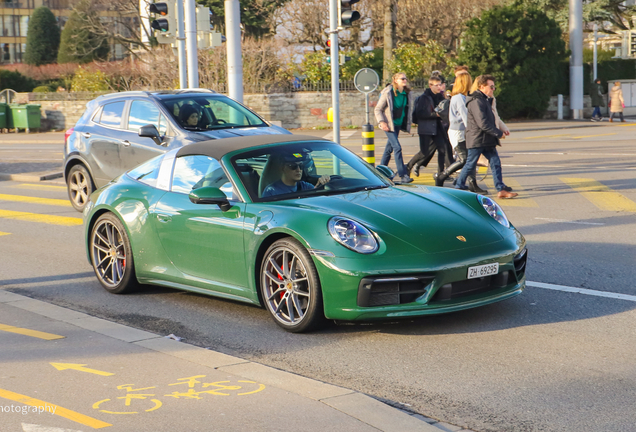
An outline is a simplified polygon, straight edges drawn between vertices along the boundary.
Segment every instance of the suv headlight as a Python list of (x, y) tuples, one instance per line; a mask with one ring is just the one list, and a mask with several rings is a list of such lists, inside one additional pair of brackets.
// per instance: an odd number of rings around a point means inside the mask
[(378, 243), (372, 232), (361, 224), (353, 220), (341, 217), (332, 217), (328, 223), (328, 229), (330, 234), (336, 241), (349, 249), (359, 253), (366, 254), (375, 253), (378, 249)]
[(502, 208), (492, 199), (482, 195), (478, 195), (477, 198), (480, 203), (484, 208), (489, 215), (502, 225), (509, 229), (510, 223)]

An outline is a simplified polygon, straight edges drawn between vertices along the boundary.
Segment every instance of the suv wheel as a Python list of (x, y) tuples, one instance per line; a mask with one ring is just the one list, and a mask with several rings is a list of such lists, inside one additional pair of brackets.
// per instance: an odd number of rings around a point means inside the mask
[(95, 190), (93, 181), (87, 169), (83, 165), (79, 164), (72, 167), (67, 177), (67, 185), (68, 195), (72, 205), (78, 211), (82, 212), (86, 205), (92, 192)]

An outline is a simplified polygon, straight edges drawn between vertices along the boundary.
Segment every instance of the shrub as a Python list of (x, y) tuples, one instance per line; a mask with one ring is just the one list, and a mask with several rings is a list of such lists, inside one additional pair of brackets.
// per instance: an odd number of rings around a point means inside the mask
[(492, 74), (497, 80), (497, 90), (495, 94), (500, 115), (505, 118), (518, 117), (541, 117), (547, 108), (553, 88), (556, 84), (560, 65), (566, 57), (565, 43), (561, 38), (561, 31), (557, 23), (540, 10), (517, 3), (505, 6), (497, 6), (482, 13), (481, 17), (468, 21), (462, 50), (459, 57), (459, 63), (468, 65), (473, 76), (481, 74)]
[(444, 47), (435, 41), (427, 41), (424, 45), (409, 43), (402, 44), (393, 50), (394, 57), (388, 63), (388, 67), (390, 71), (390, 75), (400, 72), (404, 72), (409, 79), (415, 80), (429, 77), (433, 70), (443, 70), (446, 66), (446, 59)]
[(49, 86), (45, 85), (43, 86), (38, 86), (33, 89), (32, 92), (37, 93), (46, 93), (51, 92)]
[(92, 71), (82, 67), (78, 67), (77, 71), (73, 77), (71, 85), (71, 89), (76, 92), (83, 91), (91, 92), (108, 91), (109, 87), (106, 75), (100, 70)]
[(43, 6), (35, 9), (28, 23), (27, 42), (24, 58), (24, 62), (28, 64), (37, 66), (56, 62), (57, 58), (60, 41), (60, 30), (56, 19), (53, 13), (47, 7)]
[(36, 85), (36, 81), (17, 72), (4, 69), (0, 69), (0, 90), (6, 89), (10, 89), (14, 90), (18, 92), (31, 92)]
[(57, 59), (59, 63), (89, 63), (95, 60), (105, 60), (109, 57), (110, 49), (107, 38), (95, 34), (90, 31), (88, 23), (100, 19), (92, 8), (90, 0), (81, 0), (74, 9), (64, 27), (62, 32), (58, 55)]

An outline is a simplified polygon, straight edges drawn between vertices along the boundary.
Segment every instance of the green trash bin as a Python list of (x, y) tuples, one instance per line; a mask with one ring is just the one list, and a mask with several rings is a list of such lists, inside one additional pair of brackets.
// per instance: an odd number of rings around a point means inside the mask
[(0, 132), (8, 128), (7, 123), (8, 117), (7, 110), (8, 112), (8, 107), (6, 103), (0, 103)]
[(20, 129), (24, 129), (28, 133), (33, 129), (39, 129), (41, 125), (40, 104), (13, 104), (8, 107), (9, 114), (8, 119), (8, 128), (15, 129), (16, 134)]

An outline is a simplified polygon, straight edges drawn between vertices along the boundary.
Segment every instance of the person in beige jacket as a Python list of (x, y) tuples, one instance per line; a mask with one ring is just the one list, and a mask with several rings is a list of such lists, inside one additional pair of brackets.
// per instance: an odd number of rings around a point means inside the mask
[(610, 116), (609, 121), (612, 122), (615, 114), (618, 113), (622, 123), (625, 121), (623, 115), (624, 101), (620, 82), (616, 81), (609, 94), (610, 98)]
[(410, 133), (412, 121), (413, 107), (413, 93), (408, 85), (408, 81), (404, 73), (400, 72), (394, 75), (392, 79), (392, 83), (388, 85), (381, 91), (379, 99), (374, 111), (375, 116), (380, 128), (384, 131), (388, 139), (384, 153), (381, 160), (381, 165), (387, 165), (391, 158), (391, 154), (395, 152), (395, 160), (397, 168), (397, 175), (396, 182), (407, 183), (414, 181), (409, 175), (408, 171), (404, 164), (401, 146), (398, 137), (401, 130), (407, 133)]

